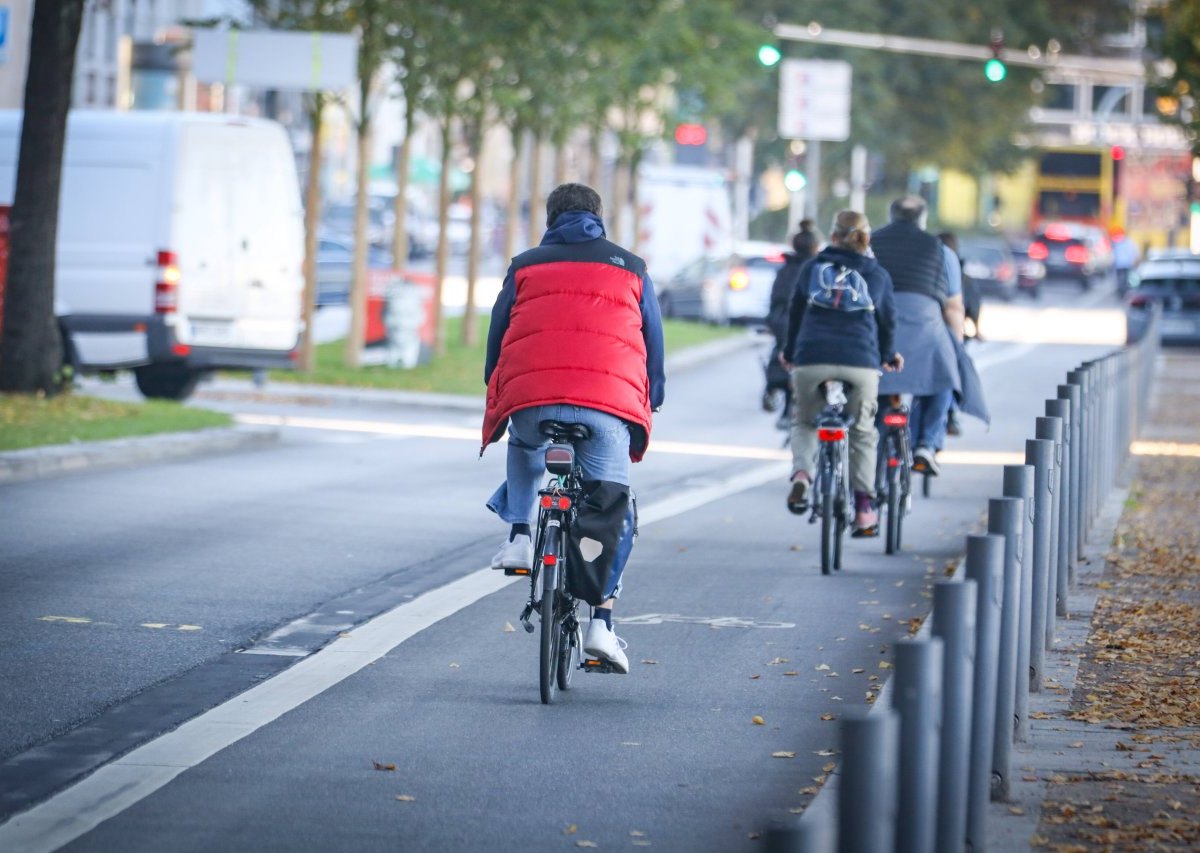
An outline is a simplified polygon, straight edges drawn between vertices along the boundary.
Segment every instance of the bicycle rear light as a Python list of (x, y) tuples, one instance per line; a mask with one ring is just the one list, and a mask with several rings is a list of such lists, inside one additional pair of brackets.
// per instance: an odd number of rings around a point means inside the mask
[(557, 561), (557, 556), (554, 554), (544, 554), (542, 558), (543, 565), (550, 566), (556, 565)]
[(545, 468), (553, 474), (569, 474), (574, 464), (574, 449), (568, 445), (552, 444), (547, 448), (545, 459)]
[(555, 496), (549, 495), (542, 495), (540, 499), (540, 507), (547, 509), (555, 509), (566, 510), (571, 508), (571, 499), (564, 495), (559, 495)]
[(818, 431), (818, 440), (827, 442), (844, 440), (846, 436), (846, 429), (819, 428)]
[(897, 427), (902, 426), (906, 426), (908, 422), (908, 415), (901, 413), (887, 413), (883, 418), (885, 425)]

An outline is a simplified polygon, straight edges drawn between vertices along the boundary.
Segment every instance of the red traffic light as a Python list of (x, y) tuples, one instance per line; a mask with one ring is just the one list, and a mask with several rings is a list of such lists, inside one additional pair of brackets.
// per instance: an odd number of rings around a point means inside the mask
[(1111, 149), (1111, 156), (1113, 161), (1120, 161), (1124, 159), (1125, 155), (1125, 150), (1120, 146), (1113, 146)]
[(674, 134), (674, 141), (680, 145), (687, 146), (701, 146), (706, 144), (707, 138), (707, 132), (705, 126), (698, 124), (681, 124), (676, 127)]

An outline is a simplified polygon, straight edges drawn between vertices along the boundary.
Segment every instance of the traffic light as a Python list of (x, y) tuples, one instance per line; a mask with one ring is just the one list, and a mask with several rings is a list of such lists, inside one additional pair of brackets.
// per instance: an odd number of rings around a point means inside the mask
[(781, 52), (775, 44), (771, 43), (764, 43), (759, 47), (758, 54), (759, 62), (766, 67), (771, 67), (777, 64), (781, 60), (782, 56)]
[(985, 77), (989, 82), (996, 83), (1003, 81), (1007, 74), (1007, 68), (1002, 58), (1004, 46), (1003, 32), (999, 30), (993, 30), (991, 36), (989, 44), (993, 57), (986, 61), (984, 68)]
[(798, 192), (804, 189), (807, 184), (807, 179), (803, 172), (797, 167), (793, 166), (786, 171), (784, 177), (784, 184), (786, 189), (791, 192)]
[(702, 124), (688, 123), (677, 125), (674, 134), (674, 139), (676, 143), (682, 146), (704, 146), (707, 141), (707, 130)]

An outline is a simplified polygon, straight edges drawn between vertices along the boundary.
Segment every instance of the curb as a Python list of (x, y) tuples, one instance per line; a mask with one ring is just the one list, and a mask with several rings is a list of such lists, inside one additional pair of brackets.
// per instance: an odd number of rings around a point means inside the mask
[[(463, 395), (442, 393), (276, 382), (268, 386), (257, 386), (251, 380), (233, 379), (220, 379), (200, 386), (195, 395), (198, 400), (224, 401), (287, 402), (303, 405), (371, 405), (414, 406), (482, 413), (485, 409), (485, 397), (481, 395)], [(722, 356), (758, 345), (766, 338), (752, 331), (685, 349), (665, 360), (666, 374), (688, 370)]]
[(239, 426), (235, 427), (161, 434), (124, 439), (42, 447), (0, 453), (0, 485), (94, 470), (107, 469), (264, 447), (279, 441), (280, 431), (274, 428)]

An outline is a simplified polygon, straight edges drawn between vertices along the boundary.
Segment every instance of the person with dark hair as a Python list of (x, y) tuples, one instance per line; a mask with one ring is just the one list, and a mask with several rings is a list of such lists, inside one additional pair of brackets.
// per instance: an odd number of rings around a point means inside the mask
[[(665, 397), (664, 346), (658, 304), (644, 260), (606, 239), (600, 195), (585, 185), (570, 182), (552, 190), (545, 205), (547, 230), (540, 245), (513, 258), (492, 312), (484, 374), (487, 390), (481, 453), (508, 430), (507, 477), (486, 504), (511, 530), (492, 562), (493, 569), (533, 567), (532, 523), (548, 440), (537, 428), (546, 418), (589, 426), (592, 437), (575, 444), (585, 478), (628, 485), (630, 462), (641, 461), (649, 442), (653, 412), (661, 407)], [(612, 627), (612, 608), (618, 595), (633, 532), (631, 506), (603, 602), (593, 609), (583, 649), (623, 674), (628, 672), (628, 659)]]
[(900, 371), (905, 360), (895, 349), (896, 320), (891, 278), (869, 253), (871, 230), (865, 214), (843, 209), (833, 220), (830, 245), (801, 267), (790, 306), (784, 352), (791, 379), (794, 402), (791, 437), (793, 472), (786, 504), (791, 513), (802, 514), (809, 508), (808, 496), (818, 443), (815, 422), (825, 402), (820, 384), (834, 379), (846, 382), (846, 414), (855, 419), (850, 431), (850, 477), (855, 499), (854, 536), (878, 536), (878, 514), (874, 506), (874, 483), (878, 434), (874, 424), (880, 371)]
[[(772, 286), (767, 321), (768, 328), (775, 338), (775, 345), (765, 366), (766, 382), (763, 398), (763, 408), (768, 411), (782, 410), (779, 419), (780, 428), (790, 424), (791, 401), (790, 382), (780, 357), (783, 353), (787, 331), (789, 305), (803, 264), (816, 255), (823, 240), (810, 217), (800, 220), (798, 230), (792, 239), (793, 252), (784, 253), (784, 264), (777, 272)], [(781, 397), (783, 401), (782, 407), (778, 402)]]
[(948, 411), (955, 395), (962, 389), (955, 343), (962, 340), (964, 312), (960, 269), (957, 256), (925, 229), (926, 203), (920, 196), (906, 196), (891, 202), (890, 223), (873, 234), (872, 247), (880, 264), (890, 273), (894, 285), (898, 320), (897, 337), (904, 349), (907, 367), (903, 374), (885, 374), (879, 389), (880, 395), (913, 394), (910, 417), (913, 447), (913, 470), (930, 476), (940, 473), (936, 458), (945, 440)]

